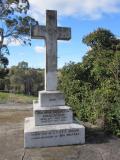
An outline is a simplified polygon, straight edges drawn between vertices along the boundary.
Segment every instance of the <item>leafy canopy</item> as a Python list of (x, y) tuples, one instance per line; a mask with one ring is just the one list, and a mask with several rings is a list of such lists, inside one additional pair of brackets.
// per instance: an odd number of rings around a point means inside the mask
[(103, 49), (101, 50), (106, 49), (117, 49), (115, 48), (119, 46), (115, 46), (120, 44), (120, 40), (116, 38), (114, 34), (112, 33), (111, 32), (111, 31), (101, 28), (98, 28), (98, 29), (84, 37), (83, 39), (83, 43), (84, 43), (88, 46), (89, 46), (93, 49)]
[(105, 130), (113, 133), (119, 136), (120, 134), (120, 46), (120, 40), (113, 34), (108, 30), (102, 28), (98, 28), (97, 30), (89, 34), (83, 38), (83, 41), (86, 45), (92, 47), (86, 54), (83, 58), (83, 61), (80, 63), (74, 64), (76, 63), (70, 63), (64, 66), (59, 75), (59, 87), (65, 94), (66, 103), (71, 106), (72, 106), (74, 113), (80, 120), (92, 122), (94, 124), (100, 125)]
[(8, 45), (10, 43), (17, 40), (20, 44), (27, 44), (31, 45), (30, 38), (30, 33), (31, 25), (34, 25), (38, 23), (34, 20), (34, 19), (27, 15), (27, 11), (29, 10), (29, 4), (28, 0), (0, 0), (0, 62), (1, 66), (2, 66), (6, 67), (7, 65), (3, 59), (7, 59), (8, 58), (4, 56), (8, 54), (9, 54)]

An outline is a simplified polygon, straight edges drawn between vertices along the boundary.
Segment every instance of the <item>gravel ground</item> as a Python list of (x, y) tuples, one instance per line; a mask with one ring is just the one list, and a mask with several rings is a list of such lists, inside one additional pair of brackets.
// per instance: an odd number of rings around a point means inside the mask
[(9, 104), (7, 105), (0, 105), (0, 160), (120, 160), (120, 139), (112, 136), (103, 135), (105, 134), (101, 131), (94, 128), (92, 129), (87, 129), (86, 138), (86, 144), (82, 145), (78, 145), (59, 147), (42, 148), (36, 149), (24, 149), (23, 145), (24, 143), (23, 127), (24, 123), (24, 118), (30, 116), (32, 116), (32, 105), (18, 105)]

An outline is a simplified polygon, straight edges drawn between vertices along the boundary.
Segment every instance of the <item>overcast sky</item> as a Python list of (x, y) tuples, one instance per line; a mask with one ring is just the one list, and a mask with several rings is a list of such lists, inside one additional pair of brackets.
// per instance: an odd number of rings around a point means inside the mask
[[(29, 0), (31, 8), (30, 9), (29, 14), (37, 20), (38, 20), (40, 24), (45, 25), (45, 14), (46, 9), (48, 9), (57, 10), (58, 14), (58, 25), (60, 26), (71, 27), (72, 31), (72, 39), (69, 41), (59, 41), (58, 44), (58, 67), (62, 67), (65, 63), (69, 63), (69, 61), (72, 61), (77, 62), (82, 61), (82, 57), (84, 56), (88, 49), (82, 42), (82, 38), (89, 33), (95, 30), (99, 27), (102, 27), (111, 30), (118, 38), (120, 35), (120, 0)], [(41, 67), (43, 68), (45, 64), (45, 48), (44, 41), (42, 40), (32, 40), (32, 45), (31, 47), (27, 46), (21, 46), (20, 47), (18, 43), (12, 43), (9, 47), (10, 51), (9, 62), (10, 62), (9, 66), (15, 65), (19, 62), (22, 61), (26, 61), (28, 62), (30, 67), (34, 67), (37, 68)]]

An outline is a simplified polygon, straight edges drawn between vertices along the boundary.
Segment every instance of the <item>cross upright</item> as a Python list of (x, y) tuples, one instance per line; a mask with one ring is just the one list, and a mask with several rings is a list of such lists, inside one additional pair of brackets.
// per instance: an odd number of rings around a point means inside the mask
[(49, 10), (47, 10), (46, 13), (46, 26), (38, 25), (32, 27), (31, 34), (31, 38), (36, 39), (45, 39), (46, 45), (46, 60), (45, 77), (45, 90), (48, 91), (56, 91), (57, 89), (57, 40), (67, 40), (71, 39), (71, 30), (70, 28), (62, 27), (57, 27), (57, 11)]

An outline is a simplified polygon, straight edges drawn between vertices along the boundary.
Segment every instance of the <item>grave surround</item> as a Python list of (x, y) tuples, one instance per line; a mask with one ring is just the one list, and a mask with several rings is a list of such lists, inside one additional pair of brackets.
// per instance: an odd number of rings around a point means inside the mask
[(37, 104), (34, 100), (33, 105), (33, 117), (29, 117), (25, 119), (24, 128), (24, 147), (27, 148), (45, 147), (56, 146), (68, 145), (77, 144), (84, 144), (85, 142), (85, 130), (84, 126), (77, 123), (73, 121), (73, 113), (70, 107), (65, 105), (65, 101), (64, 94), (61, 92), (57, 90), (57, 40), (69, 40), (71, 37), (71, 30), (70, 28), (62, 27), (57, 27), (57, 12), (55, 11), (47, 10), (46, 13), (46, 26), (35, 26), (32, 28), (32, 32), (31, 34), (32, 38), (38, 39), (42, 38), (45, 39), (46, 43), (46, 57), (45, 80), (45, 90), (43, 91), (39, 91), (38, 95), (38, 99)]

